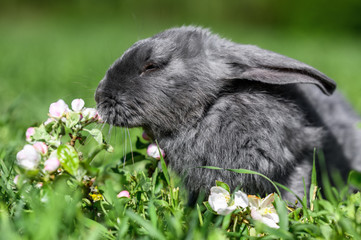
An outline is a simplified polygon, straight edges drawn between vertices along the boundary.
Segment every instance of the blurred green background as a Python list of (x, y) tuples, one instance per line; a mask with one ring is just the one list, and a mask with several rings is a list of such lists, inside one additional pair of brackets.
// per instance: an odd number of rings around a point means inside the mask
[(74, 98), (84, 98), (87, 107), (95, 106), (93, 95), (99, 81), (103, 76), (109, 65), (137, 40), (148, 37), (169, 27), (193, 24), (206, 27), (219, 34), (236, 42), (256, 45), (303, 61), (317, 68), (335, 80), (339, 88), (353, 104), (359, 113), (361, 113), (361, 0), (332, 1), (320, 0), (289, 1), (285, 0), (228, 0), (184, 0), (180, 1), (164, 0), (107, 0), (103, 1), (89, 0), (67, 0), (59, 1), (31, 0), (0, 0), (0, 144), (22, 137), (27, 126), (46, 120), (49, 104), (61, 98), (69, 103)]

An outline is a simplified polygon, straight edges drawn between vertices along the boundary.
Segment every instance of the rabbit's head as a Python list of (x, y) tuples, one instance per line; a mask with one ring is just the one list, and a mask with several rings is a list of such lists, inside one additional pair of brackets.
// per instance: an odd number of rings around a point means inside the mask
[(335, 83), (319, 71), (301, 62), (254, 46), (237, 44), (219, 37), (202, 28), (190, 27), (181, 27), (167, 30), (150, 38), (139, 41), (127, 50), (108, 70), (104, 78), (98, 86), (95, 97), (100, 115), (109, 124), (128, 127), (142, 127), (167, 132), (175, 131), (183, 126), (194, 124), (201, 119), (215, 100), (229, 88), (232, 83), (242, 84), (242, 82), (253, 81), (277, 85), (304, 83), (316, 84), (325, 94), (331, 94), (335, 88)]

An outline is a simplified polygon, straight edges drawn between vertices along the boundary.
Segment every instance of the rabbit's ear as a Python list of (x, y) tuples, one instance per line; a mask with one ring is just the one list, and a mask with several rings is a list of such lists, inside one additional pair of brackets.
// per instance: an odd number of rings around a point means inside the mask
[(228, 79), (245, 79), (253, 81), (258, 81), (264, 83), (281, 85), (299, 83), (309, 83), (317, 85), (326, 95), (331, 95), (336, 87), (336, 83), (331, 79), (319, 71), (312, 67), (299, 61), (284, 56), (270, 51), (261, 49), (255, 46), (247, 45), (238, 45), (227, 48), (227, 55), (225, 58), (229, 70), (227, 76)]

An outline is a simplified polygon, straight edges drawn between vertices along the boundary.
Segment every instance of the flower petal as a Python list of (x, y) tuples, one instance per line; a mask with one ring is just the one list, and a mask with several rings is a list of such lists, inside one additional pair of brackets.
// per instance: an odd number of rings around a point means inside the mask
[(272, 228), (274, 228), (278, 229), (279, 227), (275, 221), (269, 218), (267, 218), (263, 217), (261, 221), (262, 222)]
[(40, 153), (44, 155), (48, 152), (48, 146), (43, 142), (35, 142), (33, 145), (34, 148)]
[(117, 196), (119, 198), (125, 197), (126, 198), (130, 198), (130, 193), (128, 191), (124, 190), (125, 191), (121, 191)]
[(33, 127), (31, 127), (27, 129), (26, 132), (26, 140), (30, 142), (31, 141), (31, 137), (35, 132), (35, 128)]
[(159, 150), (160, 150), (161, 153), (164, 158), (165, 155), (164, 150), (160, 149), (160, 147), (158, 151), (158, 146), (155, 144), (153, 143), (149, 145), (147, 149), (147, 154), (151, 157), (155, 158), (156, 159), (160, 159), (160, 157)]
[(226, 209), (228, 206), (227, 200), (224, 194), (215, 193), (211, 193), (208, 199), (208, 201), (212, 209), (218, 213), (218, 211), (222, 209)]
[(56, 102), (51, 104), (49, 108), (49, 112), (50, 116), (54, 117), (59, 118), (65, 114), (68, 110), (69, 109), (67, 104), (61, 99), (60, 99)]
[(216, 211), (218, 213), (216, 214), (223, 215), (227, 215), (232, 212), (236, 209), (236, 206), (234, 205), (230, 206), (229, 206), (225, 208), (221, 208)]
[(222, 194), (226, 195), (230, 197), (230, 193), (228, 191), (221, 187), (217, 186), (212, 186), (210, 190), (211, 194)]
[(274, 205), (272, 204), (274, 201), (274, 194), (272, 194), (274, 193), (270, 194), (266, 197), (263, 199), (262, 200), (260, 204), (260, 208), (269, 207)]
[(84, 106), (84, 104), (85, 104), (83, 99), (74, 99), (71, 104), (73, 111), (78, 112), (80, 112)]
[(272, 220), (277, 223), (279, 222), (279, 217), (277, 213), (275, 212), (271, 213), (270, 213), (263, 216), (264, 218), (268, 218)]
[(60, 162), (58, 158), (56, 157), (50, 157), (49, 159), (44, 162), (44, 170), (51, 173), (52, 172), (53, 172), (58, 169), (59, 165), (60, 167)]
[(248, 199), (247, 194), (246, 194), (241, 191), (237, 191), (236, 193), (235, 191), (234, 198), (234, 205), (238, 207), (238, 206), (243, 208), (247, 207), (249, 203)]
[(261, 199), (258, 197), (254, 195), (248, 195), (249, 206), (253, 207), (257, 209), (259, 208)]
[(258, 209), (252, 208), (251, 209), (251, 217), (255, 220), (260, 220), (262, 219), (262, 215), (256, 210)]
[(29, 170), (34, 170), (38, 165), (40, 161), (41, 157), (41, 156), (35, 149), (32, 145), (27, 144), (27, 145), (24, 146), (22, 150), (18, 152), (16, 156), (18, 165), (23, 168)]

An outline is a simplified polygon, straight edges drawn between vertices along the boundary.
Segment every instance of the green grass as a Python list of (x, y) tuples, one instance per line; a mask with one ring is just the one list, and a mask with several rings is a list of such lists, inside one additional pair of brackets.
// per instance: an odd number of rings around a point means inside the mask
[[(85, 201), (82, 191), (71, 187), (68, 182), (60, 181), (54, 185), (54, 191), (48, 191), (47, 201), (42, 200), (44, 190), (25, 185), (22, 189), (16, 189), (13, 183), (15, 155), (25, 143), (24, 138), (25, 128), (46, 120), (49, 104), (61, 98), (68, 102), (75, 98), (83, 98), (90, 106), (95, 104), (93, 99), (94, 91), (109, 65), (137, 40), (147, 37), (168, 27), (184, 24), (173, 21), (152, 21), (140, 24), (135, 20), (120, 17), (93, 20), (91, 16), (32, 15), (26, 12), (24, 17), (17, 18), (10, 15), (1, 18), (0, 25), (0, 122), (0, 230), (2, 239), (177, 239), (220, 239), (225, 238), (246, 239), (258, 234), (266, 239), (282, 238), (287, 239), (359, 239), (361, 222), (360, 194), (346, 194), (348, 189), (337, 192), (330, 188), (332, 197), (326, 199), (317, 192), (315, 200), (308, 206), (291, 211), (286, 211), (283, 201), (276, 202), (276, 206), (283, 221), (281, 229), (274, 230), (255, 224), (255, 230), (250, 231), (243, 225), (236, 224), (228, 218), (211, 214), (200, 204), (197, 209), (186, 206), (186, 192), (182, 186), (174, 192), (173, 188), (179, 186), (177, 178), (172, 173), (167, 182), (164, 172), (156, 171), (150, 176), (143, 172), (145, 164), (141, 156), (134, 167), (130, 163), (124, 171), (120, 160), (125, 152), (130, 152), (129, 141), (125, 144), (128, 134), (123, 130), (113, 130), (110, 135), (110, 141), (116, 149), (114, 154), (102, 155), (96, 164), (101, 170), (99, 177), (99, 187), (106, 199), (105, 203)], [(360, 37), (334, 32), (325, 34), (259, 29), (235, 25), (215, 24), (206, 24), (223, 36), (238, 42), (257, 45), (298, 59), (316, 67), (334, 79), (358, 112), (361, 112), (361, 72)], [(137, 129), (130, 133), (134, 151), (144, 153), (144, 148), (134, 146), (141, 130)], [(126, 187), (134, 197), (130, 200), (117, 199), (116, 194)], [(358, 178), (356, 173), (352, 181), (357, 185)]]

